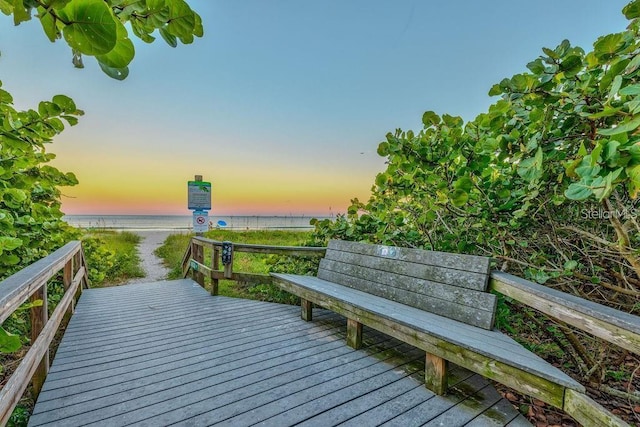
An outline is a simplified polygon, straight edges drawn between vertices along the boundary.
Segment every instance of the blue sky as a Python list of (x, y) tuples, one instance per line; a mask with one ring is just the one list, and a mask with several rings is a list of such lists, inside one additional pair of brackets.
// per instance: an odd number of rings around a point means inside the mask
[(49, 149), (58, 155), (54, 165), (77, 174), (81, 185), (64, 190), (63, 209), (68, 213), (186, 213), (186, 181), (198, 173), (213, 182), (214, 214), (292, 214), (321, 215), (345, 211), (351, 197), (367, 198), (376, 173), (384, 169), (384, 160), (374, 153), (387, 132), (398, 128), (419, 130), (422, 113), (427, 109), (471, 119), (495, 101), (486, 95), (492, 84), (525, 70), (526, 63), (538, 57), (542, 47), (554, 47), (565, 38), (589, 51), (597, 36), (623, 30), (627, 23), (620, 11), (627, 2), (618, 0), (458, 1), (224, 1), (189, 1), (202, 18), (206, 35), (191, 45), (171, 49), (159, 38), (150, 46), (136, 39), (136, 53), (129, 78), (121, 83), (104, 76), (91, 58), (85, 58), (85, 70), (73, 69), (70, 50), (64, 42), (49, 43), (36, 20), (14, 27), (11, 18), (3, 16), (0, 26), (0, 78), (20, 108), (30, 108), (60, 92), (71, 96), (86, 113), (77, 127), (67, 129)]

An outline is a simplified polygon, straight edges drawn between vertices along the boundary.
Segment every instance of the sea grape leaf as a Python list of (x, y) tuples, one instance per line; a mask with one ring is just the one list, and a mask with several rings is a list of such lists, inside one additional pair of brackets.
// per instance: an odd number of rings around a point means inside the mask
[(108, 5), (102, 0), (74, 0), (58, 11), (61, 18), (68, 23), (63, 30), (64, 38), (71, 47), (82, 54), (89, 55), (101, 55), (106, 54), (112, 50), (116, 44), (117, 38), (117, 26), (116, 19)]
[(640, 114), (631, 120), (627, 122), (620, 124), (613, 128), (607, 129), (599, 129), (598, 134), (606, 136), (611, 136), (632, 131), (636, 129), (640, 126)]
[(0, 353), (11, 353), (15, 352), (20, 349), (22, 344), (18, 335), (12, 334), (6, 331), (4, 328), (0, 327)]
[(195, 15), (187, 3), (182, 0), (172, 0), (169, 5), (170, 14), (170, 18), (166, 29), (172, 34), (178, 37), (182, 40), (184, 38), (192, 35), (195, 25)]
[(105, 54), (96, 56), (96, 59), (102, 64), (110, 68), (121, 69), (127, 67), (134, 57), (135, 53), (134, 45), (128, 36), (128, 33), (125, 27), (120, 21), (116, 20), (117, 36), (117, 40), (115, 45), (112, 50)]
[(120, 68), (109, 67), (109, 66), (102, 63), (103, 62), (98, 61), (99, 64), (103, 72), (108, 75), (108, 76), (117, 80), (125, 80), (129, 73), (128, 67)]
[(623, 13), (627, 19), (634, 19), (640, 17), (640, 1), (638, 0), (634, 0), (625, 6), (622, 10)]

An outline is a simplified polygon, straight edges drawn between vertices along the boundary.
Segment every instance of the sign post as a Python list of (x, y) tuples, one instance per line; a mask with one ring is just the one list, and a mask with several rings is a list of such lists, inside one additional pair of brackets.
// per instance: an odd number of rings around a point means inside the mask
[(208, 212), (211, 208), (211, 182), (206, 182), (202, 180), (202, 175), (195, 175), (194, 180), (192, 181), (188, 181), (188, 209), (193, 211), (193, 230), (199, 237), (208, 230)]

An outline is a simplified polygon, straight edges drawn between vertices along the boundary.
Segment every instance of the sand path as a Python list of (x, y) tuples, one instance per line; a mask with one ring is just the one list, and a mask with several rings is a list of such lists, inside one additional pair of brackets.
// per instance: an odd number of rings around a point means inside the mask
[(143, 230), (134, 232), (143, 238), (138, 246), (138, 250), (142, 263), (142, 267), (147, 275), (143, 278), (130, 279), (127, 284), (136, 283), (144, 283), (162, 280), (166, 279), (169, 271), (163, 264), (161, 259), (156, 256), (154, 252), (165, 240), (170, 234), (179, 234), (181, 231), (159, 230)]

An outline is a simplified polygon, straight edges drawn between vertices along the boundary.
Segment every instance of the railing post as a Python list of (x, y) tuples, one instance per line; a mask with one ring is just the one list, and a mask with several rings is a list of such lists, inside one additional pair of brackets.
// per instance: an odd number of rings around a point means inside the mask
[[(33, 307), (30, 309), (31, 331), (31, 343), (35, 342), (48, 320), (47, 295), (47, 284), (45, 283), (30, 297), (30, 302), (33, 303), (38, 300), (42, 300), (42, 305)], [(41, 390), (49, 370), (49, 350), (47, 350), (39, 364), (32, 378), (34, 396), (37, 397)]]
[[(63, 285), (65, 292), (71, 286), (73, 279), (74, 275), (73, 258), (70, 258), (65, 265), (63, 269)], [(75, 311), (75, 304), (76, 302), (74, 297), (71, 303), (67, 312), (65, 316), (67, 322), (70, 318), (70, 317)]]
[[(204, 262), (204, 250), (203, 246), (194, 241), (192, 249), (192, 256), (194, 260), (201, 264), (205, 263)], [(200, 286), (204, 287), (204, 274), (199, 271), (194, 271), (193, 278)]]
[[(212, 257), (212, 269), (215, 271), (219, 270), (219, 264), (220, 252), (217, 246), (213, 246)], [(219, 280), (217, 279), (213, 279), (212, 277), (211, 294), (212, 295), (218, 295), (218, 290)]]

